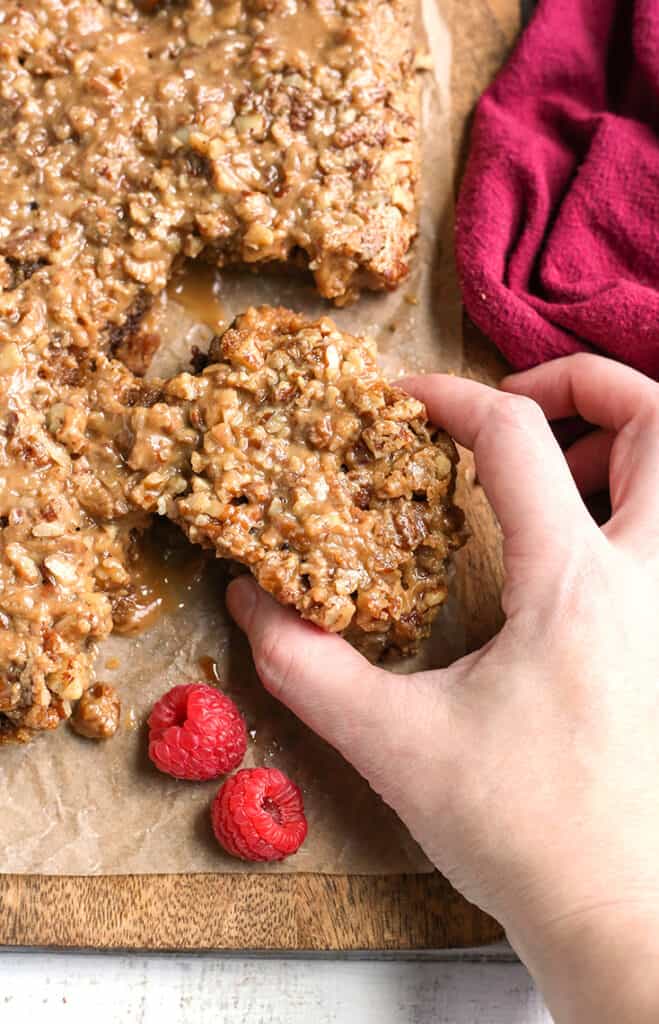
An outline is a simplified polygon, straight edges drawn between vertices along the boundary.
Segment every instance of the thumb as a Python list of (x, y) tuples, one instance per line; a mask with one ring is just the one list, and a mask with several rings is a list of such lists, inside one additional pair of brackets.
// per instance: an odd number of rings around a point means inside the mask
[(248, 576), (242, 576), (231, 583), (227, 591), (227, 604), (232, 617), (248, 636), (258, 674), (266, 689), (289, 708), (314, 731), (338, 750), (380, 791), (387, 788), (387, 767), (403, 758), (403, 764), (418, 744), (418, 733), (411, 720), (413, 712), (409, 699), (413, 677), (393, 675), (371, 664), (338, 635), (329, 634), (278, 604)]

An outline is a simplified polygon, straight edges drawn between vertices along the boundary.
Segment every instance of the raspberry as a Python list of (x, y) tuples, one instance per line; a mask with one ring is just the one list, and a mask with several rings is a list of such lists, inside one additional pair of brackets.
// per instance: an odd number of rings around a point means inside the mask
[(209, 685), (202, 683), (175, 686), (156, 703), (148, 720), (149, 733), (149, 756), (158, 769), (177, 778), (199, 781), (213, 779), (238, 767), (244, 756), (247, 744), (245, 723), (233, 701)]
[(216, 838), (230, 854), (248, 861), (273, 861), (280, 860), (296, 852), (306, 838), (307, 826), (300, 789), (279, 770), (272, 768), (242, 769), (223, 784), (213, 802), (211, 810), (212, 825)]

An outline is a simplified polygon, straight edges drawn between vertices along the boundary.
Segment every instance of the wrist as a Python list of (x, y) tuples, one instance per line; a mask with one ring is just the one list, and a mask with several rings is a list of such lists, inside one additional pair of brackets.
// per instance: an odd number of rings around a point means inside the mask
[(616, 902), (579, 911), (536, 929), (533, 933), (509, 931), (510, 940), (536, 981), (557, 1024), (655, 1024), (659, 1019), (659, 893), (629, 902)]

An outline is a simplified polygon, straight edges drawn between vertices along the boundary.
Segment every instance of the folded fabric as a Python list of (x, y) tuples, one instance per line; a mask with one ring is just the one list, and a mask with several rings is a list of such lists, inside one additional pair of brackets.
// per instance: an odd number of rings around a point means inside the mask
[(473, 128), (470, 157), (458, 204), (457, 253), (465, 305), (472, 319), (495, 342), (513, 366), (520, 369), (579, 350), (603, 352), (659, 380), (659, 0), (540, 0), (537, 11), (508, 63), (479, 102)]

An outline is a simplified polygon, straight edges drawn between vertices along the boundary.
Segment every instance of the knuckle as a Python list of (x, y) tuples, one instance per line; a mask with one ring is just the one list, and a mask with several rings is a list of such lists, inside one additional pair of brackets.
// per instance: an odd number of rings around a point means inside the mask
[(571, 372), (581, 375), (590, 372), (595, 364), (604, 362), (603, 357), (587, 352), (578, 352), (569, 356), (566, 361), (566, 365), (570, 368)]
[(509, 394), (504, 396), (498, 404), (497, 411), (499, 426), (525, 431), (536, 428), (546, 422), (543, 412), (537, 402), (526, 396)]

